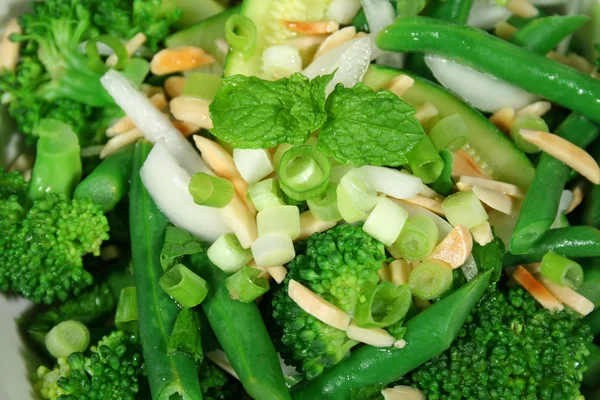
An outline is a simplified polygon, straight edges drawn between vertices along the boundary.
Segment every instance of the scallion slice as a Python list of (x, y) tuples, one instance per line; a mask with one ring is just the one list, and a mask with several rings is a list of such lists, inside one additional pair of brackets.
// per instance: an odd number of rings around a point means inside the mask
[(252, 254), (256, 263), (261, 266), (266, 267), (270, 267), (281, 266), (291, 261), (295, 256), (295, 250), (292, 240), (288, 234), (272, 233), (259, 237), (251, 246)]
[(529, 114), (519, 115), (515, 120), (510, 130), (510, 135), (515, 143), (523, 152), (532, 154), (540, 152), (540, 148), (524, 139), (519, 131), (522, 129), (527, 129), (546, 132), (550, 132), (548, 126), (542, 118), (538, 116)]
[(337, 195), (336, 190), (338, 185), (330, 182), (325, 192), (319, 196), (308, 200), (307, 203), (309, 208), (314, 216), (321, 221), (330, 222), (336, 222), (342, 219), (337, 203)]
[(257, 214), (257, 228), (259, 237), (273, 233), (280, 233), (289, 235), (292, 240), (296, 239), (300, 233), (300, 214), (297, 206), (289, 205), (283, 205), (285, 206), (273, 207), (262, 211)]
[(437, 149), (440, 150), (445, 149), (454, 152), (463, 147), (467, 142), (467, 127), (459, 114), (455, 114), (446, 117), (437, 122), (429, 132), (429, 137)]
[(130, 331), (137, 330), (138, 322), (137, 292), (135, 286), (124, 287), (121, 291), (114, 320), (116, 326), (120, 329)]
[(349, 223), (353, 223), (358, 221), (365, 220), (378, 203), (379, 199), (375, 190), (367, 181), (361, 169), (352, 169), (342, 177), (336, 191), (338, 199), (338, 208), (343, 219)]
[(584, 274), (581, 265), (558, 254), (553, 252), (548, 252), (543, 258), (541, 264), (541, 274), (548, 279), (561, 286), (570, 288), (576, 290), (582, 285), (584, 278)]
[(272, 207), (281, 206), (285, 204), (282, 198), (279, 186), (276, 180), (272, 178), (270, 178), (250, 185), (248, 189), (248, 193), (250, 200), (257, 210), (260, 212)]
[(411, 218), (407, 221), (398, 238), (393, 246), (399, 251), (403, 258), (409, 261), (420, 261), (429, 256), (437, 244), (439, 237), (439, 230), (436, 224), (429, 217), (422, 215), (418, 215)]
[(381, 197), (379, 201), (363, 225), (363, 230), (371, 236), (387, 246), (391, 246), (396, 241), (408, 218), (408, 212), (397, 203), (389, 198)]
[(86, 326), (80, 322), (72, 320), (68, 320), (59, 323), (49, 331), (45, 338), (45, 344), (46, 348), (51, 355), (56, 358), (65, 358), (75, 352), (81, 352), (85, 350), (89, 344), (90, 336), (89, 332)]
[(247, 61), (252, 55), (256, 47), (257, 35), (257, 28), (253, 21), (247, 17), (241, 14), (234, 14), (226, 21), (225, 28), (225, 35), (228, 43), (233, 50), (240, 53)]
[(187, 77), (181, 94), (210, 101), (213, 100), (217, 92), (223, 85), (222, 79), (219, 75), (200, 73), (190, 73)]
[(105, 73), (109, 68), (101, 59), (97, 45), (99, 43), (107, 45), (114, 53), (117, 57), (117, 62), (113, 69), (122, 69), (128, 61), (129, 55), (125, 46), (117, 37), (109, 35), (102, 35), (89, 40), (86, 45), (86, 50), (89, 68), (95, 72), (101, 74)]
[(222, 208), (229, 204), (235, 195), (235, 190), (232, 182), (226, 179), (199, 172), (192, 176), (188, 189), (193, 198), (194, 202), (199, 205), (217, 208)]
[(439, 297), (451, 287), (453, 278), (452, 269), (448, 264), (438, 260), (427, 260), (416, 267), (411, 273), (409, 277), (409, 282), (413, 295), (422, 300), (431, 300)]
[(227, 233), (220, 236), (209, 248), (206, 254), (212, 263), (225, 272), (229, 273), (233, 273), (245, 266), (252, 260), (252, 254), (250, 250), (242, 248), (241, 244), (235, 234), (231, 233)]
[(434, 145), (429, 137), (425, 136), (417, 146), (408, 155), (409, 164), (414, 176), (418, 177), (425, 183), (431, 183), (436, 181), (440, 175), (444, 167), (444, 163), (438, 152), (438, 150)]
[(462, 191), (449, 196), (443, 201), (442, 206), (446, 217), (449, 223), (454, 226), (462, 224), (470, 229), (487, 221), (488, 220), (488, 216), (482, 204), (473, 191)]
[(408, 284), (397, 286), (390, 282), (382, 282), (374, 288), (363, 293), (355, 309), (355, 320), (358, 326), (364, 328), (384, 328), (396, 323), (405, 317), (412, 303), (412, 297), (410, 288)]
[(237, 169), (244, 180), (249, 184), (255, 183), (266, 177), (274, 171), (270, 152), (265, 149), (247, 149), (233, 148), (233, 159)]
[(313, 198), (322, 194), (327, 188), (331, 171), (331, 163), (328, 158), (315, 147), (307, 145), (300, 145), (291, 148), (285, 152), (281, 160), (278, 171), (281, 189), (291, 198), (295, 200), (301, 201)]
[(247, 303), (251, 302), (268, 291), (270, 287), (266, 278), (260, 276), (261, 272), (255, 268), (245, 267), (226, 279), (226, 286), (232, 299)]
[(208, 291), (206, 281), (183, 265), (177, 264), (163, 275), (159, 280), (160, 287), (184, 308), (191, 308), (196, 306), (204, 300)]

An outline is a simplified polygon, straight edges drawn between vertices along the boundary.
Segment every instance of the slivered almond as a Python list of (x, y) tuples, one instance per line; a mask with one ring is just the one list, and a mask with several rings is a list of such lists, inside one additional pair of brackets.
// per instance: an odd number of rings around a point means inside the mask
[(390, 280), (389, 268), (387, 264), (385, 262), (381, 264), (383, 265), (382, 266), (377, 272), (381, 282), (385, 281), (389, 282)]
[(594, 309), (594, 304), (588, 299), (570, 288), (561, 286), (555, 283), (538, 273), (534, 277), (544, 285), (549, 292), (553, 294), (556, 298), (569, 307), (579, 313), (585, 316), (592, 312)]
[(505, 133), (509, 132), (514, 122), (515, 114), (515, 109), (507, 107), (496, 111), (493, 115), (489, 117), (490, 122), (497, 126), (499, 129)]
[(389, 90), (393, 93), (397, 95), (398, 97), (402, 97), (406, 92), (409, 89), (414, 85), (414, 79), (406, 75), (401, 75), (393, 78), (385, 87), (385, 89)]
[(521, 129), (520, 133), (525, 140), (537, 146), (543, 151), (561, 161), (578, 172), (596, 185), (600, 184), (600, 167), (591, 155), (584, 150), (559, 136), (550, 133), (525, 129)]
[(551, 103), (547, 101), (538, 101), (524, 107), (517, 111), (517, 115), (532, 115), (536, 116), (541, 117), (551, 110)]
[(404, 201), (420, 206), (441, 216), (445, 216), (442, 206), (440, 201), (419, 195), (418, 195), (411, 198), (403, 199)]
[(551, 311), (562, 311), (564, 308), (563, 304), (553, 295), (531, 274), (522, 266), (518, 266), (512, 276), (514, 280), (522, 286), (545, 308)]
[[(537, 262), (539, 263), (536, 263), (526, 264), (522, 266), (530, 273), (534, 275), (541, 272), (541, 263)], [(514, 272), (514, 268), (513, 271), (510, 273)]]
[(173, 98), (170, 102), (170, 108), (171, 112), (176, 119), (192, 123), (206, 129), (213, 129), (213, 124), (211, 118), (210, 119), (209, 106), (210, 102), (190, 96), (183, 95)]
[(335, 226), (337, 224), (334, 222), (325, 222), (318, 219), (313, 215), (311, 211), (306, 211), (300, 215), (300, 234), (296, 240), (296, 241), (308, 238), (310, 236), (315, 233), (325, 231)]
[(459, 224), (452, 229), (448, 234), (435, 248), (429, 257), (430, 259), (434, 259), (442, 261), (450, 265), (454, 269), (458, 268), (463, 265), (471, 253), (473, 244), (473, 239), (471, 234), (466, 226)]
[(380, 328), (361, 328), (354, 321), (346, 328), (346, 333), (349, 339), (354, 340), (376, 347), (391, 347), (396, 341), (396, 339), (386, 331)]
[(470, 231), (472, 235), (474, 241), (478, 243), (479, 245), (483, 246), (489, 243), (493, 240), (493, 233), (490, 225), (487, 221), (483, 223), (471, 228)]
[[(145, 34), (141, 33), (138, 33), (131, 38), (131, 39), (127, 41), (124, 45), (127, 51), (128, 56), (130, 57), (146, 42), (147, 38)], [(106, 66), (113, 67), (117, 64), (118, 60), (117, 56), (114, 54), (109, 56), (106, 61)]]
[(173, 120), (172, 122), (176, 129), (180, 131), (185, 137), (188, 137), (201, 129), (200, 126), (196, 125), (195, 124), (183, 121)]
[(432, 199), (442, 201), (445, 197), (441, 195), (426, 185), (424, 185), (420, 193), (419, 191), (419, 195)]
[(155, 75), (162, 75), (194, 69), (214, 63), (215, 59), (201, 48), (190, 46), (184, 46), (170, 49), (164, 49), (155, 54), (150, 64), (151, 72)]
[(591, 74), (597, 68), (593, 65), (586, 59), (574, 53), (570, 53), (567, 57), (569, 61), (569, 65), (578, 70), (586, 74)]
[(255, 215), (251, 212), (238, 194), (236, 193), (230, 203), (224, 207), (218, 209), (219, 213), (225, 222), (237, 237), (242, 247), (246, 249), (250, 247), (258, 237)]
[(339, 30), (339, 23), (333, 20), (327, 21), (295, 21), (281, 20), (280, 23), (285, 27), (293, 32), (303, 34), (309, 34), (313, 35), (318, 34), (327, 34), (332, 33)]
[(409, 263), (405, 260), (401, 259), (397, 259), (392, 262), (388, 265), (389, 281), (397, 286), (408, 283), (409, 276), (412, 271), (412, 268)]
[(275, 267), (270, 267), (266, 268), (267, 271), (274, 280), (279, 284), (283, 282), (286, 276), (288, 271), (287, 270), (284, 266), (277, 266)]
[(353, 26), (348, 26), (337, 31), (328, 36), (320, 45), (313, 57), (313, 61), (314, 60), (329, 51), (355, 38), (356, 34), (356, 28)]
[(531, 18), (536, 17), (539, 13), (538, 9), (534, 6), (527, 0), (510, 0), (506, 6), (506, 8), (510, 11), (515, 15), (519, 17), (526, 18)]
[(414, 115), (420, 123), (422, 125), (430, 120), (435, 117), (439, 115), (439, 111), (432, 103), (426, 102), (417, 109)]
[(516, 27), (506, 21), (501, 21), (496, 24), (494, 31), (495, 35), (505, 40), (506, 40), (516, 33), (518, 30)]
[(488, 172), (486, 171), (475, 162), (465, 149), (458, 149), (454, 154), (454, 159), (452, 169), (452, 177), (467, 175), (468, 176), (478, 177), (486, 179), (490, 177)]
[(206, 353), (206, 357), (220, 368), (222, 369), (239, 381), (240, 379), (232, 366), (225, 353), (221, 350), (211, 351)]
[(546, 54), (546, 58), (552, 59), (563, 64), (571, 66), (570, 65), (570, 60), (565, 56), (553, 50), (552, 50)]
[(520, 188), (512, 184), (489, 179), (481, 178), (470, 176), (460, 176), (459, 181), (464, 183), (472, 187), (477, 186), (492, 190), (498, 191), (515, 198), (524, 198), (525, 194)]
[(110, 139), (105, 145), (100, 154), (100, 158), (103, 159), (114, 153), (120, 149), (134, 142), (139, 138), (144, 137), (142, 131), (134, 127), (134, 128), (126, 132), (120, 134)]
[(5, 27), (0, 45), (0, 73), (5, 68), (9, 71), (14, 72), (16, 68), (19, 58), (20, 42), (14, 42), (10, 40), (10, 36), (15, 33), (18, 34), (22, 33), (22, 30), (17, 19), (15, 18), (10, 19)]
[(426, 400), (426, 396), (422, 392), (417, 389), (410, 386), (395, 386), (391, 388), (383, 389), (381, 392), (385, 400)]
[(294, 47), (301, 51), (307, 51), (321, 45), (325, 41), (327, 37), (324, 35), (308, 35), (304, 36), (298, 36), (291, 39), (286, 42), (286, 45)]
[(459, 191), (472, 191), (473, 187), (463, 182), (460, 182), (460, 181), (456, 183), (456, 186)]
[(569, 214), (570, 213), (582, 203), (584, 196), (584, 190), (583, 186), (580, 181), (573, 187), (572, 191), (573, 195), (573, 199), (566, 210), (565, 209), (565, 214)]
[(295, 280), (291, 279), (288, 285), (288, 295), (299, 307), (322, 322), (335, 328), (345, 331), (350, 324), (350, 316), (337, 307), (316, 294)]
[[(128, 131), (136, 127), (129, 117), (125, 116), (120, 119), (110, 127), (107, 129), (106, 134), (110, 138)], [(164, 93), (159, 92), (152, 95), (148, 100), (159, 110), (163, 110), (167, 106), (167, 102)]]
[(510, 197), (501, 192), (493, 190), (478, 186), (474, 186), (472, 190), (475, 194), (482, 202), (490, 207), (503, 213), (509, 215), (513, 214), (514, 210), (514, 200)]
[(173, 98), (181, 96), (186, 82), (186, 78), (179, 76), (173, 76), (166, 79), (164, 84), (165, 90), (170, 98)]

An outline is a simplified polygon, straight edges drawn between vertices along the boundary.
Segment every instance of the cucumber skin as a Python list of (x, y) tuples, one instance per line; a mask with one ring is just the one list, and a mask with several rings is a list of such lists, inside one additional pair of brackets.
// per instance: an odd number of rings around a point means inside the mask
[(416, 107), (420, 106), (426, 101), (432, 103), (439, 111), (441, 117), (459, 114), (468, 128), (467, 133), (469, 144), (477, 153), (479, 157), (489, 165), (488, 169), (493, 179), (514, 184), (525, 190), (529, 188), (535, 173), (535, 169), (532, 163), (522, 151), (495, 126), (480, 113), (442, 87), (413, 74), (385, 67), (379, 67), (371, 65), (362, 82), (376, 90), (382, 89), (391, 79), (397, 76), (404, 75), (411, 77), (415, 81), (413, 86), (406, 91), (402, 98), (408, 103)]

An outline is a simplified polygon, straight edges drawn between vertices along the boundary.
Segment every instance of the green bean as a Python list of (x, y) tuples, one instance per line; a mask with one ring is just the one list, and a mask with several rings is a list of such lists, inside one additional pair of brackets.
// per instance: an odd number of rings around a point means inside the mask
[(450, 58), (467, 66), (509, 82), (529, 92), (542, 96), (567, 108), (577, 111), (595, 121), (600, 123), (600, 81), (565, 65), (518, 47), (479, 29), (424, 17), (401, 17), (377, 36), (377, 45), (383, 50), (405, 52), (409, 51), (434, 53)]
[(510, 42), (536, 53), (544, 55), (553, 49), (564, 39), (571, 34), (576, 31), (588, 21), (589, 17), (581, 15), (575, 15), (571, 16), (551, 16), (534, 19), (509, 38)]
[(134, 149), (134, 145), (130, 145), (108, 157), (99, 164), (76, 188), (74, 194), (74, 198), (89, 198), (96, 204), (100, 205), (104, 213), (111, 210), (122, 200), (129, 190), (132, 164)]
[(370, 385), (386, 385), (396, 380), (447, 349), (456, 337), (468, 315), (487, 287), (491, 271), (478, 276), (462, 287), (409, 320), (406, 325), (407, 330), (404, 338), (408, 344), (402, 349), (365, 346), (355, 351), (347, 358), (312, 381), (302, 382), (292, 389), (293, 398), (297, 400), (310, 399), (333, 399), (340, 400), (353, 398), (353, 392)]
[(570, 258), (600, 257), (600, 230), (589, 226), (573, 226), (557, 229), (553, 229), (546, 232), (533, 247), (529, 249), (524, 253), (516, 255), (511, 253), (505, 254), (503, 261), (503, 266), (511, 266), (539, 262), (547, 252), (553, 251), (565, 257)]
[[(562, 192), (570, 176), (570, 168), (547, 153), (542, 153), (536, 171), (535, 175), (522, 207), (510, 245), (510, 251), (515, 254), (524, 253), (536, 243), (544, 233), (550, 229), (557, 215)], [(584, 148), (598, 136), (599, 132), (598, 127), (586, 118), (576, 113), (572, 113), (557, 129), (556, 134), (578, 146)]]
[[(595, 185), (591, 184), (586, 194), (582, 217), (582, 222), (588, 225), (600, 228), (600, 185)], [(600, 162), (600, 140), (595, 141), (589, 149), (590, 154), (594, 157), (597, 162)]]
[(147, 373), (153, 400), (168, 400), (175, 397), (187, 400), (201, 400), (202, 396), (196, 363), (193, 359), (182, 353), (168, 355), (168, 343), (179, 312), (179, 306), (159, 287), (159, 279), (163, 272), (160, 262), (160, 254), (168, 221), (155, 205), (141, 180), (139, 171), (151, 149), (151, 143), (142, 140), (138, 142), (135, 149), (130, 197), (130, 220), (133, 268), (136, 282), (138, 305), (138, 323)]
[(208, 282), (209, 292), (201, 305), (213, 331), (247, 392), (251, 397), (261, 400), (283, 400), (291, 398), (285, 382), (277, 354), (272, 343), (257, 306), (254, 302), (244, 303), (232, 299), (226, 286), (227, 275), (209, 261), (204, 252), (191, 256), (191, 267)]

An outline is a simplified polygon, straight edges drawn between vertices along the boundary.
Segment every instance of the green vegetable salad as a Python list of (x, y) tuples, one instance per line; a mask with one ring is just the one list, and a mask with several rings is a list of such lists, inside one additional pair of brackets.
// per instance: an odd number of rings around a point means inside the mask
[(15, 323), (40, 364), (31, 367), (32, 394), (45, 400), (241, 400), (400, 400), (438, 399), (567, 400), (600, 399), (600, 62), (600, 3), (582, 0), (49, 0), (32, 2), (28, 11), (3, 24), (0, 56), (0, 291), (29, 300), (32, 305)]

